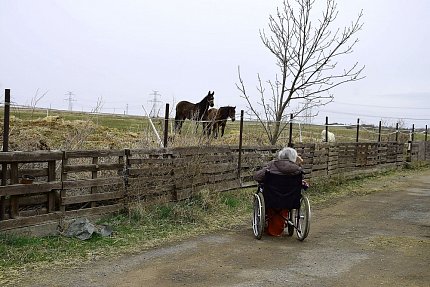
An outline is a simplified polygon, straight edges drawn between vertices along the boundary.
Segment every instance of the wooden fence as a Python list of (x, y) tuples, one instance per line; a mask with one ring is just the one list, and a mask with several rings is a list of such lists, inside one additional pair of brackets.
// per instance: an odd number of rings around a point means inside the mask
[[(64, 220), (80, 217), (98, 216), (126, 210), (132, 204), (151, 204), (184, 200), (204, 189), (214, 192), (218, 192), (255, 185), (252, 177), (255, 170), (274, 157), (280, 147), (242, 147), (240, 153), (237, 147), (201, 147), (128, 150), (66, 151), (9, 152), (0, 153), (0, 161), (2, 168), (2, 184), (0, 188), (0, 231), (9, 230), (53, 222), (58, 225)], [(394, 142), (370, 143), (357, 143), (319, 143), (294, 145), (304, 160), (305, 177), (310, 180), (341, 175), (355, 175), (385, 169), (395, 169), (401, 167), (405, 161), (430, 161), (430, 142), (415, 142), (407, 145)], [(34, 178), (34, 182), (29, 182), (24, 179), (28, 177)]]

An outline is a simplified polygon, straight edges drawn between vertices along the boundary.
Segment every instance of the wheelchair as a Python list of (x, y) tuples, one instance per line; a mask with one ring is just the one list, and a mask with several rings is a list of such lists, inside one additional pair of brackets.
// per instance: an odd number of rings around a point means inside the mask
[(298, 240), (303, 241), (308, 235), (310, 229), (311, 211), (309, 199), (303, 192), (302, 179), (302, 174), (294, 175), (280, 175), (266, 172), (264, 183), (260, 183), (257, 190), (253, 198), (253, 213), (252, 228), (255, 239), (261, 239), (267, 222), (266, 211), (267, 208), (272, 208), (277, 210), (288, 209), (288, 218), (284, 217), (285, 221), (285, 226), (284, 230), (288, 236), (292, 236), (295, 231)]

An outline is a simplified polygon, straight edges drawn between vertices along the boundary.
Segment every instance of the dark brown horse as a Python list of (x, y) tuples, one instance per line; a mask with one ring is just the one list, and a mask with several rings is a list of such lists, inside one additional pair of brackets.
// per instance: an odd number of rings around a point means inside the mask
[(214, 106), (214, 92), (209, 91), (207, 95), (198, 103), (194, 104), (190, 102), (186, 101), (180, 101), (176, 106), (175, 127), (175, 131), (180, 133), (182, 126), (183, 122), (187, 119), (199, 121), (206, 121), (209, 108)]
[(224, 134), (224, 132), (226, 125), (228, 117), (229, 119), (230, 117), (232, 121), (235, 121), (235, 107), (227, 106), (223, 106), (225, 107), (220, 107), (219, 109), (213, 108), (208, 111), (208, 119), (209, 123), (207, 127), (206, 128), (209, 136), (211, 132), (212, 127), (213, 135), (216, 139), (217, 138), (219, 133), (219, 128), (221, 125), (221, 138)]

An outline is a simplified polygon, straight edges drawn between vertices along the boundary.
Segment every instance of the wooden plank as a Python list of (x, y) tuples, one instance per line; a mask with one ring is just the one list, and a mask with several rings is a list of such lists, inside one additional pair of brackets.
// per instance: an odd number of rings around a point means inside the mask
[(319, 164), (315, 164), (315, 162), (312, 166), (312, 170), (314, 171), (315, 170), (326, 170), (327, 168), (327, 163)]
[(133, 183), (132, 186), (127, 190), (128, 192), (128, 196), (132, 197), (135, 196), (139, 196), (151, 194), (155, 195), (166, 194), (171, 194), (175, 189), (175, 185), (173, 184), (158, 186), (150, 187), (152, 186), (141, 186), (143, 185), (133, 186)]
[(123, 184), (124, 181), (122, 177), (112, 177), (110, 178), (99, 178), (95, 179), (73, 180), (69, 180), (63, 181), (63, 189), (84, 188), (86, 188), (96, 186), (103, 186), (119, 184)]
[(62, 198), (62, 203), (66, 205), (71, 204), (81, 203), (92, 202), (108, 200), (115, 199), (123, 198), (125, 194), (124, 191), (120, 191), (116, 192), (94, 193), (90, 194), (74, 196), (67, 196), (64, 198)]
[(62, 213), (60, 212), (53, 212), (55, 213), (51, 213), (39, 215), (28, 217), (20, 217), (15, 219), (11, 219), (5, 220), (0, 221), (0, 230), (5, 230), (34, 225), (44, 223), (48, 221), (58, 220), (62, 217)]
[(218, 192), (227, 191), (232, 189), (236, 189), (240, 187), (240, 181), (237, 179), (233, 180), (232, 180), (211, 184), (204, 188), (210, 188), (208, 189), (214, 190)]
[(29, 195), (21, 196), (18, 198), (18, 200), (20, 206), (35, 205), (40, 204), (44, 204), (47, 202), (47, 198), (46, 194), (37, 194), (33, 195)]
[(31, 184), (19, 184), (4, 186), (0, 186), (0, 196), (15, 195), (22, 195), (40, 193), (50, 192), (52, 190), (57, 189), (61, 189), (62, 186), (60, 181), (53, 181), (55, 182), (50, 182), (38, 183), (38, 182)]
[(123, 203), (119, 203), (117, 204), (109, 205), (90, 208), (87, 208), (76, 210), (65, 211), (66, 218), (74, 218), (88, 216), (107, 214), (118, 212), (125, 208)]
[(46, 151), (35, 151), (29, 152), (16, 151), (12, 152), (4, 152), (0, 153), (0, 162), (5, 163), (20, 162), (18, 163), (37, 162), (41, 162), (53, 160), (61, 160), (62, 158), (62, 152)]
[(170, 165), (174, 163), (175, 159), (169, 158), (152, 159), (140, 158), (129, 158), (128, 160), (128, 164), (131, 165), (143, 164), (154, 165)]
[(79, 150), (75, 151), (65, 151), (64, 157), (65, 159), (76, 158), (82, 158), (103, 157), (110, 157), (125, 156), (125, 150)]
[(217, 163), (228, 162), (234, 162), (238, 161), (236, 160), (235, 159), (231, 153), (227, 153), (229, 154), (217, 154), (215, 155), (209, 154), (204, 157), (205, 162), (213, 162)]
[(208, 179), (208, 183), (213, 183), (221, 181), (223, 182), (224, 181), (233, 179), (237, 179), (237, 174), (236, 172), (234, 173), (229, 173), (223, 174), (211, 175)]
[(129, 152), (129, 157), (133, 157), (140, 156), (145, 155), (143, 156), (153, 155), (165, 157), (172, 157), (173, 155), (173, 153), (171, 149), (165, 148), (151, 148), (149, 149), (130, 149)]
[[(29, 169), (30, 168), (20, 168), (18, 171), (18, 178), (20, 178), (23, 176), (21, 175), (27, 174), (31, 175), (35, 177), (41, 177), (48, 176), (48, 168)], [(7, 178), (10, 178), (10, 170), (7, 170)]]
[(193, 194), (193, 188), (182, 188), (184, 189), (180, 189), (176, 190), (175, 196), (175, 200), (178, 201), (184, 200), (190, 198)]
[(242, 188), (257, 187), (258, 185), (258, 183), (254, 181), (255, 182), (242, 182), (241, 186)]
[(28, 210), (20, 210), (18, 216), (21, 217), (27, 217), (41, 215), (49, 213), (47, 208), (43, 207), (40, 208)]
[(206, 175), (201, 175), (197, 176), (191, 177), (186, 180), (177, 180), (175, 183), (176, 188), (180, 189), (186, 187), (205, 184), (208, 182), (208, 178), (210, 178)]
[(65, 165), (64, 167), (64, 171), (67, 172), (94, 172), (108, 170), (121, 170), (124, 168), (123, 164), (113, 163), (108, 164), (104, 163), (97, 164), (95, 163), (91, 163), (93, 164), (75, 165)]
[(316, 176), (326, 176), (327, 174), (327, 170), (312, 170), (311, 175), (312, 178)]
[(219, 153), (227, 153), (232, 151), (229, 147), (209, 146), (200, 146), (198, 147), (178, 147), (172, 148), (173, 156), (176, 157), (192, 156)]
[(167, 176), (171, 175), (173, 171), (173, 167), (145, 167), (143, 168), (129, 168), (129, 174), (131, 177), (135, 176)]
[(217, 163), (219, 164), (214, 164), (206, 165), (202, 168), (201, 173), (204, 174), (215, 174), (228, 172), (232, 172), (236, 171), (237, 167), (236, 163)]

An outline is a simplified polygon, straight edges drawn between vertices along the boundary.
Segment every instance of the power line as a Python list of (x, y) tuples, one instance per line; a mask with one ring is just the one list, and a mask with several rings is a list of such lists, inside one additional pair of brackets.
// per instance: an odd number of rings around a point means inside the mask
[(381, 118), (398, 119), (413, 120), (426, 121), (430, 121), (430, 118), (413, 118), (400, 116), (396, 117), (388, 116), (383, 116), (377, 115), (379, 116), (373, 115), (368, 115), (355, 113), (341, 112), (340, 112), (329, 110), (324, 109), (322, 112), (327, 112), (335, 114), (351, 115), (355, 116), (364, 117)]
[(359, 104), (351, 103), (347, 103), (335, 101), (333, 103), (341, 104), (343, 105), (356, 106), (371, 107), (380, 108), (397, 109), (409, 109), (426, 110), (430, 110), (430, 107), (426, 108), (427, 107), (411, 107), (397, 106), (399, 107), (393, 106), (387, 106), (373, 105)]

